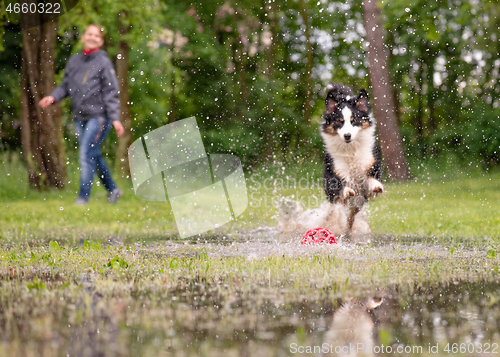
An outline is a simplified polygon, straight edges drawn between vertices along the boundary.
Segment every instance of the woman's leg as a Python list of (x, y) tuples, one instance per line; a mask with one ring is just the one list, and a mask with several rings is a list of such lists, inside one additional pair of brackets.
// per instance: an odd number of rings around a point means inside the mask
[(111, 128), (111, 123), (104, 118), (94, 118), (84, 122), (75, 119), (75, 127), (77, 136), (80, 146), (79, 162), (81, 167), (80, 190), (79, 197), (87, 201), (89, 199), (95, 172), (97, 172), (101, 181), (107, 190), (111, 192), (117, 187), (112, 178), (110, 172), (102, 156), (100, 148), (104, 140)]
[(96, 171), (101, 182), (107, 191), (110, 193), (118, 187), (113, 180), (111, 174), (107, 165), (101, 153), (100, 148), (104, 140), (107, 136), (112, 126), (111, 121), (107, 119), (103, 118), (99, 118), (99, 126), (103, 129), (101, 133), (96, 136), (95, 140), (97, 144), (96, 146), (98, 149), (95, 155)]
[(88, 201), (90, 193), (90, 188), (92, 183), (93, 177), (93, 165), (92, 160), (87, 160), (87, 155), (90, 137), (92, 133), (89, 133), (88, 121), (83, 121), (76, 119), (74, 120), (75, 128), (75, 132), (79, 147), (80, 178), (80, 189), (77, 201), (77, 203), (83, 199), (84, 201)]

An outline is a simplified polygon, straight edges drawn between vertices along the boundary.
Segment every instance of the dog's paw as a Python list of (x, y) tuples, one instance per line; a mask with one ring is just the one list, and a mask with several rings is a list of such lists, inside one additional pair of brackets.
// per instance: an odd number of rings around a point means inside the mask
[(370, 179), (368, 186), (368, 192), (369, 192), (371, 197), (374, 197), (380, 194), (384, 193), (384, 188), (382, 183), (375, 179)]
[(348, 187), (345, 187), (343, 190), (340, 198), (343, 200), (345, 200), (350, 197), (353, 196), (355, 196), (355, 191), (352, 189)]
[(347, 203), (348, 198), (355, 196), (356, 194), (352, 188), (348, 187), (344, 187), (341, 194), (340, 195), (340, 203), (344, 204), (348, 204)]

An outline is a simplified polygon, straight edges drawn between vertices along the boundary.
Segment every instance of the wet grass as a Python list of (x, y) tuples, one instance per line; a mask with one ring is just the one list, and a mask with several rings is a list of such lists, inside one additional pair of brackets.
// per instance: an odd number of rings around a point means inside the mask
[[(450, 355), (443, 350), (447, 343), (499, 343), (500, 311), (499, 240), (500, 174), (490, 174), (471, 178), (388, 184), (386, 195), (369, 204), (371, 226), (376, 235), (368, 245), (299, 246), (300, 235), (283, 237), (265, 227), (275, 227), (273, 201), (282, 196), (293, 196), (310, 209), (322, 201), (322, 188), (311, 177), (302, 182), (272, 177), (249, 176), (249, 209), (235, 221), (217, 230), (186, 241), (178, 239), (169, 204), (138, 201), (125, 180), (120, 184), (128, 194), (116, 205), (107, 204), (105, 190), (96, 186), (89, 206), (73, 206), (76, 188), (73, 171), (68, 190), (36, 193), (26, 190), (18, 163), (11, 162), (3, 168), (11, 175), (0, 177), (2, 212), (0, 219), (0, 356), (146, 356), (291, 355), (291, 344), (314, 346), (330, 341), (342, 310), (354, 309), (361, 318), (370, 319), (377, 345), (440, 345), (439, 355)], [(383, 303), (377, 309), (360, 311), (361, 301), (372, 296), (382, 297)], [(423, 351), (420, 355), (437, 355)]]
[[(463, 281), (473, 284), (494, 284), (498, 279), (498, 259), (496, 254), (478, 251), (398, 245), (371, 247), (348, 246), (312, 247), (304, 248), (292, 243), (236, 243), (226, 246), (211, 243), (194, 245), (177, 243), (126, 246), (106, 245), (84, 241), (82, 245), (63, 247), (52, 241), (48, 246), (22, 244), (0, 249), (0, 352), (4, 355), (37, 355), (41, 349), (48, 355), (146, 355), (163, 352), (174, 353), (184, 351), (185, 355), (217, 355), (225, 350), (235, 353), (243, 348), (274, 353), (287, 351), (286, 341), (309, 343), (323, 337), (328, 328), (325, 321), (346, 297), (373, 295), (385, 296), (404, 305), (414, 289), (429, 290), (423, 298), (441, 300), (440, 295), (429, 291), (434, 286)], [(489, 313), (498, 313), (498, 292), (493, 290), (490, 297), (483, 294), (476, 304), (493, 307)], [(403, 339), (394, 325), (387, 324), (389, 344)], [(412, 312), (419, 306), (426, 305), (425, 301), (413, 301)], [(409, 344), (418, 342), (403, 334)], [(394, 289), (406, 291), (403, 298)], [(318, 330), (319, 320), (323, 327)]]
[[(11, 175), (0, 178), (0, 197), (2, 201), (2, 213), (0, 229), (0, 237), (16, 239), (31, 238), (48, 240), (55, 239), (66, 240), (74, 244), (82, 238), (94, 239), (118, 237), (124, 241), (178, 239), (175, 223), (169, 203), (145, 202), (136, 198), (127, 178), (117, 180), (126, 193), (117, 206), (107, 203), (105, 190), (100, 187), (94, 187), (90, 204), (86, 206), (73, 206), (77, 189), (77, 168), (71, 165), (67, 168), (70, 176), (67, 189), (63, 191), (35, 192), (27, 190), (23, 167), (15, 161), (3, 165), (4, 171)], [(395, 238), (447, 242), (458, 241), (474, 246), (492, 245), (500, 239), (500, 187), (500, 173), (489, 173), (470, 178), (463, 175), (450, 181), (446, 177), (424, 181), (386, 184), (386, 194), (367, 205), (372, 229), (376, 235), (389, 235)], [(321, 181), (317, 178), (317, 172), (307, 171), (305, 175), (291, 174), (247, 175), (248, 181), (249, 206), (244, 214), (221, 229), (208, 233), (203, 238), (223, 235), (227, 233), (242, 232), (265, 226), (272, 227), (277, 223), (272, 217), (277, 214), (275, 203), (280, 197), (287, 196), (301, 201), (306, 208), (318, 207), (324, 198)]]

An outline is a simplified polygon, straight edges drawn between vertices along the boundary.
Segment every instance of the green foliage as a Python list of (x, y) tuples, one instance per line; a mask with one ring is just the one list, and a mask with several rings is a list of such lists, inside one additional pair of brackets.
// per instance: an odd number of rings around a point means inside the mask
[(123, 258), (119, 257), (116, 257), (112, 259), (105, 265), (108, 267), (115, 269), (124, 268), (128, 268), (129, 266), (129, 265)]
[[(324, 106), (322, 89), (328, 80), (346, 83), (356, 90), (369, 87), (362, 7), (359, 0), (337, 1), (213, 1), (185, 2), (170, 0), (138, 2), (131, 0), (79, 1), (77, 6), (60, 18), (56, 61), (56, 81), (60, 84), (67, 57), (81, 50), (79, 36), (89, 23), (99, 23), (104, 29), (105, 49), (116, 64), (120, 61), (119, 44), (124, 42), (129, 48), (128, 64), (133, 140), (164, 124), (196, 115), (209, 153), (235, 153), (247, 168), (270, 163), (292, 165), (321, 160), (322, 144), (317, 128)], [(500, 5), (492, 1), (441, 0), (432, 2), (401, 0), (381, 1), (391, 76), (399, 110), (400, 127), (413, 172), (419, 172), (421, 165), (455, 161), (463, 166), (479, 160), (481, 167), (489, 169), (499, 164), (498, 149), (498, 96), (500, 85), (498, 80), (500, 43)], [(5, 25), (2, 45), (5, 51), (0, 51), (0, 103), (1, 123), (0, 150), (19, 148), (19, 132), (11, 126), (20, 115), (19, 84), (21, 38), (16, 25)], [(312, 116), (310, 124), (304, 121), (303, 107), (307, 89), (305, 71), (307, 60), (305, 38), (304, 13), (311, 26), (313, 70)], [(69, 158), (75, 161), (69, 101), (63, 101), (63, 120)], [(113, 131), (102, 149), (112, 160), (116, 137)]]
[(473, 154), (477, 159), (481, 161), (486, 168), (490, 168), (494, 165), (498, 165), (500, 162), (500, 109), (483, 106), (478, 108), (474, 111), (469, 113), (468, 118), (468, 122), (462, 135), (463, 141), (463, 146)]
[(101, 248), (101, 244), (98, 242), (94, 242), (86, 240), (85, 239), (83, 245), (85, 250), (98, 250)]
[(46, 285), (40, 280), (36, 278), (35, 278), (32, 283), (26, 283), (26, 287), (30, 290), (42, 290), (46, 289)]
[(57, 252), (61, 250), (61, 248), (57, 242), (55, 241), (50, 241), (49, 243), (49, 247), (52, 252)]
[(492, 105), (500, 89), (496, 80), (492, 80), (491, 73), (497, 73), (499, 64), (490, 43), (486, 44), (483, 38), (499, 38), (500, 32), (495, 14), (500, 11), (500, 6), (488, 0), (482, 0), (478, 2), (441, 0), (433, 2), (399, 0), (382, 2), (389, 47), (391, 72), (401, 111), (400, 116), (408, 154), (421, 163), (428, 159), (457, 157), (463, 165), (478, 161), (486, 168), (498, 164), (498, 148), (496, 128), (499, 102)]
[(169, 268), (172, 269), (176, 268), (178, 265), (178, 258), (174, 258), (170, 261), (169, 266)]
[(20, 148), (20, 122), (19, 118), (20, 110), (20, 97), (19, 92), (21, 59), (20, 55), (22, 38), (19, 32), (19, 26), (11, 24), (7, 25), (2, 24), (0, 30), (2, 34), (0, 37), (0, 130), (0, 152), (6, 150), (16, 150)]
[(3, 45), (3, 37), (5, 29), (4, 30), (5, 23), (8, 18), (8, 15), (6, 11), (4, 10), (6, 9), (4, 1), (0, 1), (0, 52), (5, 50), (5, 49)]
[(500, 137), (499, 133), (500, 123), (500, 109), (496, 108), (492, 108), (482, 105), (463, 113), (463, 120), (446, 124), (442, 130), (433, 134), (426, 142), (422, 142), (409, 150), (414, 156), (418, 156), (420, 152), (424, 152), (432, 158), (455, 156), (457, 160), (456, 164), (461, 167), (465, 167), (473, 165), (488, 170), (492, 168), (500, 163)]

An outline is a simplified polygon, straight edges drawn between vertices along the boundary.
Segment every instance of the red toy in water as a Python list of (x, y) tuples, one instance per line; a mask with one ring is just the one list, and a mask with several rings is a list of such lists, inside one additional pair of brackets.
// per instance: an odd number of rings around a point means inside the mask
[(315, 228), (310, 230), (306, 232), (302, 239), (301, 243), (302, 245), (319, 244), (323, 242), (330, 244), (337, 244), (336, 238), (333, 233), (328, 230), (324, 228), (318, 227), (320, 228)]

